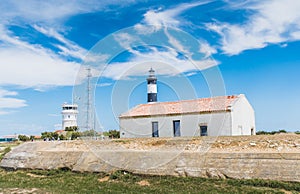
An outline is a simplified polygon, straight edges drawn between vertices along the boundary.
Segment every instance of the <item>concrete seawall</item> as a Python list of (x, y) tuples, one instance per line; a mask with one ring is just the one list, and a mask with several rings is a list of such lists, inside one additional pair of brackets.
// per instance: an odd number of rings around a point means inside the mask
[(230, 152), (205, 150), (205, 152), (194, 150), (181, 149), (180, 146), (168, 146), (168, 149), (164, 149), (164, 144), (156, 149), (130, 149), (123, 146), (123, 144), (110, 146), (110, 143), (88, 142), (75, 141), (73, 142), (62, 142), (30, 142), (22, 144), (14, 149), (4, 157), (0, 164), (1, 167), (12, 169), (49, 169), (68, 168), (74, 171), (103, 172), (110, 172), (121, 169), (136, 173), (158, 175), (191, 176), (198, 177), (227, 178), (250, 179), (254, 178), (263, 179), (268, 179), (300, 182), (300, 152), (297, 148), (291, 152), (265, 151)]

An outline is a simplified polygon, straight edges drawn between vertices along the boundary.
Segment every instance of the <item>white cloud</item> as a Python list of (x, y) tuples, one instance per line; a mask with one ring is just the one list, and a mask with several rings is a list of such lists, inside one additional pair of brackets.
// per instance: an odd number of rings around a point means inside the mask
[[(0, 85), (15, 85), (25, 87), (32, 87), (36, 89), (42, 89), (46, 87), (73, 85), (75, 80), (75, 77), (79, 68), (80, 64), (73, 62), (66, 61), (62, 57), (50, 50), (42, 47), (41, 45), (31, 44), (27, 42), (20, 40), (19, 37), (13, 35), (2, 25), (0, 25), (0, 40), (2, 43), (0, 46)], [(53, 32), (53, 34), (71, 47), (77, 47)]]
[[(138, 76), (145, 73), (151, 66), (156, 69), (157, 74), (166, 75), (177, 75), (183, 73), (187, 73), (187, 75), (192, 75), (194, 71), (197, 71), (209, 68), (218, 64), (219, 63), (209, 58), (212, 54), (216, 53), (216, 49), (212, 47), (206, 42), (199, 42), (197, 52), (199, 52), (205, 55), (198, 60), (191, 60), (195, 54), (191, 49), (192, 45), (184, 45), (179, 38), (185, 38), (172, 36), (167, 27), (180, 27), (185, 22), (178, 16), (185, 11), (194, 7), (203, 5), (212, 1), (201, 1), (203, 2), (189, 3), (184, 3), (167, 10), (157, 9), (159, 10), (150, 10), (145, 13), (142, 21), (134, 26), (134, 28), (137, 32), (146, 36), (154, 32), (157, 32), (162, 29), (167, 38), (167, 42), (160, 42), (161, 46), (172, 47), (172, 49), (167, 49), (167, 51), (162, 51), (152, 47), (152, 51), (146, 52), (140, 52), (130, 47), (133, 42), (142, 42), (142, 40), (136, 40), (139, 38), (126, 33), (119, 33), (114, 36), (115, 40), (124, 48), (134, 55), (129, 61), (110, 64), (102, 75), (116, 80), (121, 79), (127, 79), (131, 76)], [(178, 57), (178, 53), (183, 54), (185, 59), (181, 59)], [(198, 42), (196, 38), (192, 41)]]
[[(118, 62), (109, 64), (102, 76), (104, 76), (115, 80), (124, 79), (128, 79), (132, 76), (137, 76), (142, 75), (151, 67), (155, 68), (157, 74), (172, 76), (183, 73), (188, 76), (192, 75), (196, 71), (203, 70), (218, 65), (218, 62), (209, 57), (217, 52), (216, 49), (211, 46), (205, 41), (194, 39), (182, 32), (175, 32), (170, 33), (168, 28), (169, 26), (176, 27), (180, 25), (180, 20), (176, 17), (184, 11), (190, 8), (208, 3), (209, 1), (205, 2), (185, 4), (179, 5), (172, 9), (163, 11), (159, 10), (155, 11), (151, 10), (146, 13), (142, 22), (134, 26), (134, 28), (141, 36), (135, 36), (131, 34), (121, 32), (114, 35), (114, 39), (125, 49), (134, 56), (126, 62)], [(161, 38), (159, 44), (167, 50), (162, 50), (149, 46), (151, 51), (141, 52), (131, 48), (131, 45), (142, 45), (144, 37), (147, 41), (149, 37), (155, 40), (156, 36), (150, 36), (154, 32), (159, 33), (160, 30), (167, 38)], [(188, 44), (188, 41), (192, 41), (192, 44)], [(199, 60), (193, 60), (194, 56)], [(184, 56), (180, 57), (179, 53)]]
[(200, 53), (201, 53), (205, 54), (204, 58), (208, 58), (208, 57), (212, 56), (212, 55), (217, 53), (217, 50), (206, 42), (205, 41), (202, 41), (201, 45), (200, 43), (200, 50), (199, 48)]
[(13, 109), (19, 108), (27, 106), (26, 101), (24, 100), (13, 97), (18, 95), (18, 93), (14, 91), (10, 91), (6, 90), (0, 88), (0, 115), (7, 114), (9, 114), (12, 110)]
[[(157, 10), (150, 10), (145, 13), (144, 16), (143, 22), (135, 25), (136, 30), (141, 33), (150, 33), (163, 27), (177, 27), (183, 24), (184, 22), (178, 18), (179, 15), (185, 11), (194, 7), (203, 5), (208, 3), (212, 1), (201, 1), (203, 2), (188, 3), (184, 3), (179, 5), (174, 8), (166, 10), (161, 10), (161, 8)], [(152, 29), (144, 25), (151, 25), (155, 27)]]
[(84, 13), (88, 13), (93, 12), (99, 10), (105, 11), (109, 5), (113, 5), (126, 6), (136, 2), (133, 0), (126, 1), (114, 0), (88, 0), (90, 1), (82, 0), (69, 1), (53, 0), (42, 1), (32, 0), (21, 1), (17, 0), (10, 0), (0, 4), (0, 17), (3, 19), (25, 20), (31, 22), (40, 22), (49, 24), (54, 25), (60, 25), (60, 22), (73, 15)]
[(221, 43), (221, 48), (226, 54), (233, 55), (238, 54), (245, 50), (263, 48), (270, 44), (277, 44), (279, 43), (300, 40), (299, 32), (300, 30), (300, 1), (296, 0), (288, 0), (284, 1), (280, 0), (274, 0), (270, 1), (259, 1), (249, 4), (242, 4), (242, 7), (233, 7), (236, 9), (250, 9), (256, 12), (251, 15), (246, 23), (240, 24), (232, 24), (219, 22), (207, 24), (207, 28), (220, 34), (222, 38)]
[(183, 73), (189, 73), (209, 68), (209, 67), (216, 66), (217, 62), (211, 59), (196, 60), (180, 59), (177, 57), (177, 53), (173, 50), (161, 51), (157, 50), (155, 47), (151, 47), (152, 52), (142, 53), (138, 55), (134, 55), (128, 62), (120, 62), (109, 64), (103, 73), (102, 76), (110, 78), (116, 80), (123, 79), (127, 79), (132, 76), (138, 76), (142, 75), (149, 70), (150, 67), (152, 67), (156, 70), (157, 74), (170, 76), (174, 76)]
[(25, 87), (31, 87), (36, 88), (48, 86), (60, 86), (73, 85), (74, 83), (75, 77), (79, 68), (79, 64), (72, 62), (67, 62), (42, 50), (39, 50), (39, 52), (35, 52), (25, 48), (13, 48), (0, 48), (1, 69), (0, 74), (0, 85), (17, 85)]
[(112, 85), (112, 83), (106, 83), (108, 82), (104, 83), (101, 83), (97, 84), (97, 87), (106, 87)]
[(178, 51), (180, 52), (188, 55), (188, 57), (191, 57), (191, 55), (187, 49), (180, 43), (180, 40), (174, 37), (170, 34), (169, 33), (167, 29), (168, 28), (164, 29), (164, 32), (168, 38), (169, 43)]
[(64, 55), (65, 56), (71, 56), (83, 60), (88, 51), (85, 49), (79, 46), (73, 42), (67, 39), (56, 31), (55, 29), (51, 28), (47, 28), (36, 25), (33, 25), (34, 29), (46, 35), (47, 36), (54, 38), (58, 40), (62, 43), (65, 45), (54, 45), (61, 50), (60, 54)]
[(207, 2), (199, 2), (195, 3), (186, 3), (179, 5), (176, 7), (175, 8), (164, 11), (156, 10), (150, 10), (145, 14), (144, 15), (144, 22), (149, 25), (160, 26), (166, 26), (177, 27), (180, 25), (180, 21), (175, 18), (182, 13), (182, 12), (191, 8), (205, 4), (209, 3)]
[[(69, 1), (52, 0), (46, 1), (38, 1), (32, 0), (24, 1), (12, 0), (0, 4), (0, 39), (1, 43), (0, 48), (0, 85), (7, 85), (9, 84), (26, 87), (32, 87), (36, 89), (40, 89), (50, 86), (60, 86), (73, 85), (80, 65), (75, 62), (71, 62), (66, 59), (71, 57), (82, 61), (87, 53), (87, 50), (81, 47), (74, 42), (67, 39), (63, 36), (64, 28), (64, 20), (76, 14), (93, 12), (99, 10), (104, 11), (108, 9), (108, 5), (114, 5), (127, 6), (135, 1), (102, 0), (102, 1), (92, 0), (88, 2), (83, 0)], [(40, 45), (27, 42), (16, 36), (8, 29), (11, 24), (31, 25), (37, 31), (49, 37), (54, 38), (60, 42), (55, 45), (61, 52), (55, 52)], [(86, 60), (98, 60), (101, 58), (96, 58), (91, 56)], [(108, 56), (101, 56), (102, 59)]]
[(0, 97), (9, 96), (16, 96), (18, 93), (14, 91), (8, 91), (0, 88)]
[(136, 42), (136, 37), (133, 36), (127, 33), (117, 33), (113, 35), (114, 39), (120, 44), (120, 46), (126, 49), (128, 49), (132, 51), (133, 52), (134, 52), (131, 48), (131, 42), (132, 44), (135, 40)]

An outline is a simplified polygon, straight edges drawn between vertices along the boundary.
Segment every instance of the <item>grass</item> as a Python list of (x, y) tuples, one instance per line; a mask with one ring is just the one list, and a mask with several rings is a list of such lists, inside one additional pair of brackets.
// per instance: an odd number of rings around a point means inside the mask
[[(29, 170), (7, 171), (0, 168), (0, 193), (12, 189), (19, 189), (20, 192), (23, 189), (37, 189), (36, 193), (121, 193), (284, 193), (284, 191), (288, 191), (291, 193), (300, 193), (300, 183), (283, 182), (263, 180), (236, 180), (228, 179), (224, 180), (218, 179), (210, 179), (187, 177), (155, 176), (136, 175), (125, 171), (117, 171), (109, 175), (102, 173), (79, 173), (68, 171), (67, 169), (46, 171), (40, 170)], [(148, 183), (146, 184), (139, 184), (141, 183)]]
[(1, 161), (5, 154), (6, 154), (11, 151), (11, 148), (14, 147), (18, 146), (20, 143), (21, 142), (9, 142), (5, 143), (0, 143), (0, 161)]
[[(123, 171), (117, 171), (111, 174), (99, 173), (80, 173), (72, 172), (66, 168), (55, 170), (27, 170), (7, 171), (0, 168), (0, 193), (226, 193), (300, 193), (300, 183), (253, 179), (249, 180), (219, 179), (210, 179), (190, 177), (155, 176), (138, 175)], [(0, 160), (7, 153), (17, 144), (1, 144), (1, 147), (6, 147), (0, 151)]]
[(0, 152), (0, 161), (1, 161), (5, 154), (6, 154), (11, 151), (11, 147), (7, 146), (9, 147), (5, 147), (4, 150)]

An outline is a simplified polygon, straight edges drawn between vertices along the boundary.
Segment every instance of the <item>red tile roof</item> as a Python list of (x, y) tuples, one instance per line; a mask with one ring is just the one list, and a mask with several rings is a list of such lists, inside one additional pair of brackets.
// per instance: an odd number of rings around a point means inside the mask
[(64, 132), (66, 130), (57, 130), (54, 132), (60, 134)]
[(206, 98), (190, 100), (177, 101), (173, 102), (160, 102), (144, 104), (139, 105), (124, 113), (120, 115), (120, 118), (132, 117), (136, 117), (164, 115), (170, 115), (183, 114), (196, 113), (215, 112), (226, 111), (230, 111), (232, 104), (240, 97), (235, 95), (233, 96), (225, 96)]

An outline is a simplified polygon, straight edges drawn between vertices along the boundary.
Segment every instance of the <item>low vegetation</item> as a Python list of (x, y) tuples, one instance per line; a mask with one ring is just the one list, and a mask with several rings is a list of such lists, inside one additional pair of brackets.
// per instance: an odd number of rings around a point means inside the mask
[(107, 132), (102, 133), (105, 135), (103, 136), (108, 136), (110, 138), (114, 138), (112, 139), (119, 138), (120, 138), (120, 131), (116, 130), (110, 130)]
[(17, 146), (21, 143), (17, 141), (13, 141), (15, 142), (1, 143), (0, 146), (0, 161), (1, 161), (5, 154), (6, 154), (11, 151), (12, 148)]
[(30, 137), (26, 135), (18, 135), (19, 142), (20, 141), (29, 141), (30, 139)]
[[(59, 132), (42, 132), (41, 135), (41, 139), (46, 140), (73, 140), (77, 139), (81, 137), (99, 137), (100, 135), (97, 131), (93, 130), (93, 129), (80, 132), (79, 130), (78, 132), (78, 127), (74, 126), (75, 127), (66, 127), (65, 131), (63, 133)], [(103, 135), (112, 139), (120, 138), (120, 132), (117, 130), (110, 130), (108, 131), (103, 133)], [(25, 135), (20, 138), (20, 136), (19, 135), (19, 140), (24, 141), (28, 141), (32, 139), (34, 139), (34, 137), (29, 137), (25, 136)]]
[(300, 193), (300, 183), (284, 182), (264, 180), (252, 180), (210, 179), (187, 177), (155, 176), (136, 175), (125, 171), (117, 171), (109, 175), (102, 173), (78, 173), (72, 172), (67, 169), (45, 171), (39, 170), (29, 170), (7, 171), (0, 169), (0, 192), (6, 191), (23, 192), (33, 191), (36, 193)]
[(282, 133), (287, 133), (287, 131), (285, 130), (280, 130), (276, 131), (272, 131), (270, 132), (264, 131), (258, 131), (257, 130), (256, 135), (272, 135)]
[(0, 161), (1, 161), (5, 154), (6, 154), (11, 151), (11, 147), (7, 146), (9, 147), (5, 147), (0, 153)]

